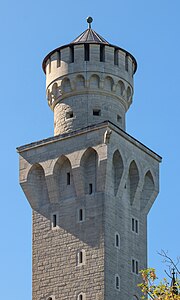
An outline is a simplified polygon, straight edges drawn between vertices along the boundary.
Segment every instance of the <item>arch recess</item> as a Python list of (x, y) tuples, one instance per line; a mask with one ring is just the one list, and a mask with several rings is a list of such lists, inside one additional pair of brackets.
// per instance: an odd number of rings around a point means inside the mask
[(100, 77), (98, 75), (94, 74), (90, 77), (90, 88), (96, 89), (99, 88), (100, 81)]
[(119, 151), (117, 149), (114, 153), (113, 158), (112, 170), (113, 174), (112, 174), (114, 190), (114, 195), (116, 195), (118, 190), (119, 185), (121, 180), (124, 168), (123, 163), (123, 161)]
[(71, 164), (69, 160), (66, 156), (62, 155), (57, 161), (54, 167), (53, 173), (57, 188), (60, 199), (64, 199), (74, 197), (75, 195), (75, 190), (73, 177)]
[(144, 179), (143, 189), (142, 191), (140, 205), (141, 210), (143, 210), (145, 208), (153, 193), (155, 188), (153, 177), (150, 171), (148, 171), (145, 176)]
[(131, 90), (129, 86), (127, 89), (127, 101), (131, 101), (131, 99), (132, 95)]
[(83, 155), (81, 159), (82, 177), (84, 181), (84, 184), (85, 194), (91, 194), (95, 192), (96, 191), (97, 177), (98, 158), (98, 155), (96, 151), (92, 148), (88, 148)]
[(72, 91), (70, 79), (69, 78), (65, 78), (62, 80), (61, 87), (63, 92), (71, 92)]
[(130, 196), (130, 202), (132, 206), (134, 199), (136, 191), (138, 186), (139, 180), (139, 172), (136, 164), (135, 161), (132, 161), (129, 168), (129, 180)]
[(114, 83), (114, 79), (113, 81), (112, 77), (108, 76), (105, 78), (104, 85), (104, 89), (108, 91), (112, 91)]
[(78, 75), (75, 80), (76, 85), (76, 89), (84, 89), (85, 85), (85, 79), (83, 75)]
[(47, 186), (45, 177), (45, 173), (44, 170), (40, 164), (34, 164), (31, 168), (28, 174), (27, 179), (28, 187), (27, 185), (28, 200), (30, 200), (31, 204), (32, 207), (35, 208), (45, 205), (49, 203), (49, 198)]
[(125, 88), (125, 86), (123, 82), (121, 81), (120, 80), (117, 84), (116, 89), (116, 94), (118, 94), (120, 96), (124, 96)]

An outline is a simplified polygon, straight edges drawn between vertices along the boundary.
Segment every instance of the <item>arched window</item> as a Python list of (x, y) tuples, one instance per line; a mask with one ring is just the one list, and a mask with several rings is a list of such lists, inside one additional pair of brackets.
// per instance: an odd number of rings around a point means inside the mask
[(77, 300), (85, 300), (85, 298), (86, 298), (84, 293), (80, 293), (77, 298)]
[(116, 274), (115, 277), (115, 288), (116, 290), (120, 290), (120, 278), (118, 274)]

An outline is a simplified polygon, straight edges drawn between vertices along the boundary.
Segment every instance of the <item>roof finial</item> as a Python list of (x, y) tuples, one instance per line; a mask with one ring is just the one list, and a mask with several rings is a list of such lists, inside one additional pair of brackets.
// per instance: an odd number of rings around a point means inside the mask
[(88, 25), (89, 30), (91, 28), (91, 24), (93, 20), (93, 18), (89, 16), (88, 18), (87, 16), (87, 20), (86, 18)]

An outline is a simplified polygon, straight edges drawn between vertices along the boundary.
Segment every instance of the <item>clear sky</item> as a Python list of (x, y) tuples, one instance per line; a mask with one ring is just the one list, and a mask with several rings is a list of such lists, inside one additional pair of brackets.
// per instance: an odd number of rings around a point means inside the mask
[(53, 135), (53, 114), (48, 107), (45, 95), (45, 76), (41, 67), (41, 62), (48, 52), (59, 46), (70, 42), (83, 31), (87, 28), (86, 17), (90, 14), (94, 19), (93, 28), (106, 39), (110, 42), (128, 50), (137, 58), (138, 68), (135, 78), (135, 91), (133, 103), (127, 115), (127, 132), (163, 157), (160, 175), (160, 193), (152, 209), (148, 219), (148, 241), (149, 265), (158, 269), (161, 277), (165, 268), (156, 252), (162, 249), (169, 250), (170, 255), (174, 258), (180, 254), (179, 222), (180, 214), (179, 183), (180, 157), (179, 121), (180, 101), (179, 89), (180, 83), (180, 0), (125, 0), (103, 1), (93, 0), (89, 1), (79, 0), (74, 1), (20, 0), (1, 0), (0, 34), (1, 40), (0, 51), (1, 115), (0, 119), (1, 137), (1, 170), (0, 233), (1, 237), (0, 256), (0, 264), (1, 268), (0, 277), (0, 298), (8, 300), (31, 300), (31, 209), (18, 183), (18, 156), (16, 152), (16, 147), (27, 143), (49, 137)]

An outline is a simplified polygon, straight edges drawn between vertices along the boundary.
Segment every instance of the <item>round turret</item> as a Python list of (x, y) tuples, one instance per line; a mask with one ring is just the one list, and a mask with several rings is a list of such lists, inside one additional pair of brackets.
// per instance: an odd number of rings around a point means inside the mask
[(59, 47), (48, 54), (43, 61), (43, 69), (46, 75), (46, 88), (48, 103), (50, 107), (54, 112), (54, 135), (62, 134), (67, 132), (76, 130), (81, 128), (108, 120), (124, 130), (125, 130), (125, 114), (132, 102), (133, 90), (133, 76), (136, 70), (137, 66), (135, 58), (125, 50), (109, 43), (91, 28), (92, 18), (88, 17), (87, 21), (90, 27), (69, 44)]

